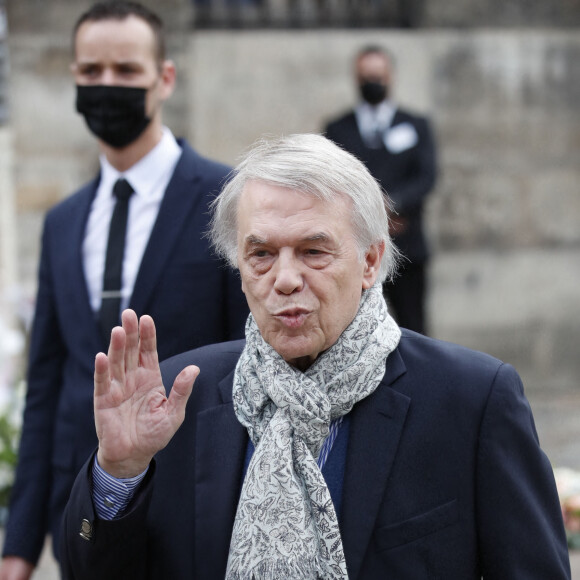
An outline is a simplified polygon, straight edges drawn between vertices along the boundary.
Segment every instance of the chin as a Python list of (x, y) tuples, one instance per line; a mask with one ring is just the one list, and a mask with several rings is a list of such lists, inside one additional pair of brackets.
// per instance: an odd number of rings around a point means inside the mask
[(304, 348), (304, 345), (292, 344), (293, 343), (298, 342), (293, 339), (281, 339), (270, 342), (271, 346), (286, 360), (307, 356), (307, 354), (310, 349)]
[(308, 333), (304, 333), (292, 336), (287, 333), (273, 332), (268, 336), (264, 336), (265, 339), (284, 360), (290, 364), (295, 364), (295, 360), (309, 360), (313, 361), (321, 351), (319, 341), (313, 341), (312, 332)]
[(312, 348), (308, 349), (302, 348), (289, 348), (286, 344), (286, 348), (278, 348), (274, 347), (275, 349), (286, 362), (303, 370), (305, 368), (314, 362), (318, 355), (319, 351), (313, 352)]

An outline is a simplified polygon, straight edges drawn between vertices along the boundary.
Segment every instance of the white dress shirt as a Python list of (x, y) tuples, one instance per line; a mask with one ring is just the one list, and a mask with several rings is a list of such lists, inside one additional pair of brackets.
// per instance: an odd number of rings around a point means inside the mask
[(136, 192), (130, 197), (125, 249), (123, 263), (121, 309), (127, 308), (129, 302), (145, 249), (149, 240), (165, 192), (181, 154), (181, 149), (170, 130), (164, 126), (161, 141), (143, 158), (125, 172), (121, 173), (111, 166), (104, 156), (100, 157), (101, 179), (89, 213), (82, 250), (83, 266), (92, 309), (96, 312), (100, 310), (106, 252), (110, 223), (116, 200), (113, 194), (113, 187), (118, 178), (124, 177)]
[(378, 132), (380, 135), (380, 139), (383, 140), (391, 124), (396, 111), (396, 106), (391, 100), (384, 100), (375, 106), (364, 101), (359, 103), (355, 109), (355, 115), (360, 134), (367, 145), (372, 148), (380, 146), (376, 141)]

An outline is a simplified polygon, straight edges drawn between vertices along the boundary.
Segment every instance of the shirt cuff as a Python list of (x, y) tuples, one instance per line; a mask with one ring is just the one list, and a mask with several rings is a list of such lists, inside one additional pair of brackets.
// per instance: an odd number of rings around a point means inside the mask
[(139, 485), (146, 475), (148, 468), (140, 474), (134, 477), (126, 479), (117, 479), (103, 470), (98, 463), (96, 453), (95, 455), (92, 472), (93, 480), (93, 487), (92, 494), (96, 512), (99, 518), (105, 520), (112, 520), (121, 516), (136, 492)]

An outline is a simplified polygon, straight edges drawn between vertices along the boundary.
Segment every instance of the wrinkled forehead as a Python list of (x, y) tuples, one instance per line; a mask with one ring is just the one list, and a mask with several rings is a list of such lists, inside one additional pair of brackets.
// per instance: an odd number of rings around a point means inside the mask
[(317, 240), (344, 240), (352, 238), (354, 234), (351, 199), (342, 195), (329, 199), (296, 189), (259, 182), (246, 184), (240, 197), (237, 220), (237, 232), (238, 244), (246, 245), (248, 238), (259, 239), (265, 243), (270, 240), (285, 240), (294, 243)]
[(318, 212), (323, 213), (340, 211), (348, 214), (352, 213), (353, 203), (351, 197), (342, 193), (324, 191), (311, 187), (292, 186), (285, 184), (281, 184), (259, 179), (248, 179), (242, 188), (237, 204), (238, 211), (258, 201), (262, 204), (277, 206), (281, 204), (288, 207), (297, 209), (305, 204), (313, 204)]

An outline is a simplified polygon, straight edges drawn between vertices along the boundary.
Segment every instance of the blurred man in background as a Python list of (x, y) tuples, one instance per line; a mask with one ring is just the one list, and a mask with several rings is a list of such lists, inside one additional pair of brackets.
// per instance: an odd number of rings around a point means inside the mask
[(427, 333), (425, 305), (427, 283), (426, 270), (429, 252), (423, 228), (423, 207), (427, 195), (434, 187), (436, 175), (436, 160), (434, 139), (427, 119), (416, 116), (400, 108), (392, 99), (392, 90), (394, 75), (393, 57), (381, 47), (371, 46), (360, 51), (355, 60), (355, 71), (361, 99), (356, 108), (340, 118), (329, 123), (325, 130), (326, 136), (362, 160), (375, 178), (380, 182), (392, 201), (391, 235), (404, 257), (397, 277), (382, 287), (400, 325), (421, 333)]
[(146, 8), (134, 2), (108, 2), (96, 4), (79, 18), (74, 30), (74, 62), (71, 69), (77, 86), (76, 106), (99, 143), (101, 171), (97, 177), (48, 213), (44, 227), (35, 318), (31, 337), (27, 397), (16, 479), (12, 495), (0, 576), (1, 580), (26, 580), (33, 572), (48, 532), (52, 535), (55, 555), (61, 516), (77, 471), (97, 444), (92, 408), (94, 356), (108, 344), (111, 329), (120, 322), (120, 310), (126, 307), (155, 316), (161, 344), (159, 354), (162, 359), (189, 348), (242, 337), (248, 309), (237, 275), (213, 255), (204, 234), (208, 226), (208, 205), (230, 169), (200, 156), (185, 141), (177, 140), (162, 122), (163, 103), (173, 94), (176, 77), (175, 65), (166, 58), (161, 19)]

